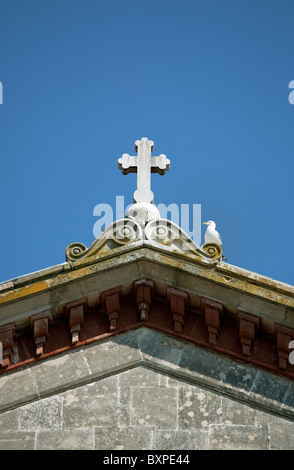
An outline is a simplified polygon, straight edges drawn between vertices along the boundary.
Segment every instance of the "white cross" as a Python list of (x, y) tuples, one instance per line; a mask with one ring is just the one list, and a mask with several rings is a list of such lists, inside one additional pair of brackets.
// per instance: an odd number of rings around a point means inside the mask
[(135, 151), (139, 154), (136, 156), (131, 156), (128, 154), (123, 154), (121, 158), (118, 159), (118, 167), (122, 172), (124, 174), (133, 173), (137, 173), (137, 189), (134, 193), (134, 202), (136, 203), (143, 202), (152, 203), (154, 198), (153, 192), (151, 190), (151, 173), (158, 173), (163, 176), (170, 167), (170, 161), (163, 153), (158, 156), (151, 156), (152, 150), (153, 152), (154, 142), (145, 138), (140, 139), (135, 142)]

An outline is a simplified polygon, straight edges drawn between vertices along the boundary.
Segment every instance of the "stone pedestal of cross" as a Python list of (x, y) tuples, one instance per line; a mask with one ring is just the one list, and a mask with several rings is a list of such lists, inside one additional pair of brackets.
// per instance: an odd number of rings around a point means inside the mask
[(121, 158), (118, 159), (118, 167), (122, 172), (124, 174), (133, 173), (137, 173), (137, 188), (133, 195), (134, 203), (143, 203), (152, 204), (153, 202), (154, 196), (151, 190), (151, 173), (158, 173), (163, 176), (170, 167), (170, 161), (166, 156), (162, 154), (158, 156), (151, 156), (154, 146), (154, 142), (145, 138), (135, 141), (135, 151), (139, 154), (136, 156), (131, 156), (128, 154), (123, 154)]

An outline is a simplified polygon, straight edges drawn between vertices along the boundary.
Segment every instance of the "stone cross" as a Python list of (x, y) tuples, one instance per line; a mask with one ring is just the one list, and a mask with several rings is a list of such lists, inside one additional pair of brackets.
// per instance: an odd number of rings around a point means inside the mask
[(170, 167), (170, 160), (165, 155), (161, 154), (158, 156), (151, 156), (152, 150), (153, 152), (154, 142), (145, 138), (140, 139), (135, 142), (135, 151), (139, 154), (136, 156), (131, 156), (128, 154), (123, 154), (121, 158), (118, 159), (118, 167), (122, 172), (124, 174), (133, 173), (137, 173), (137, 189), (134, 193), (134, 203), (144, 202), (149, 203), (153, 203), (154, 194), (151, 190), (151, 173), (158, 173), (163, 176)]

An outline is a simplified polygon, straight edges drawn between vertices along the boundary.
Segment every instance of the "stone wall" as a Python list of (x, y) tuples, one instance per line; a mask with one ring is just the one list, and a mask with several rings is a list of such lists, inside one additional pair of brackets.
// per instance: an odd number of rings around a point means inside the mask
[(57, 356), (22, 369), (17, 369), (0, 378), (0, 449), (57, 449), (150, 450), (235, 449), (294, 449), (294, 427), (293, 382), (288, 380), (233, 361), (229, 358), (218, 355), (146, 328), (141, 328), (121, 335), (115, 336), (102, 343), (94, 343), (84, 348), (72, 350), (70, 354)]

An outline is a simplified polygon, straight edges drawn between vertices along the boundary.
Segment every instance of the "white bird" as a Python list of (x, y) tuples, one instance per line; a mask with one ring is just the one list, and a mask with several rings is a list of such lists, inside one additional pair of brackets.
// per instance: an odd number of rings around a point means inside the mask
[(222, 241), (219, 233), (215, 230), (216, 226), (215, 222), (211, 220), (207, 222), (203, 222), (203, 224), (207, 225), (207, 229), (204, 237), (205, 239), (205, 243), (211, 243), (216, 244), (222, 246)]

